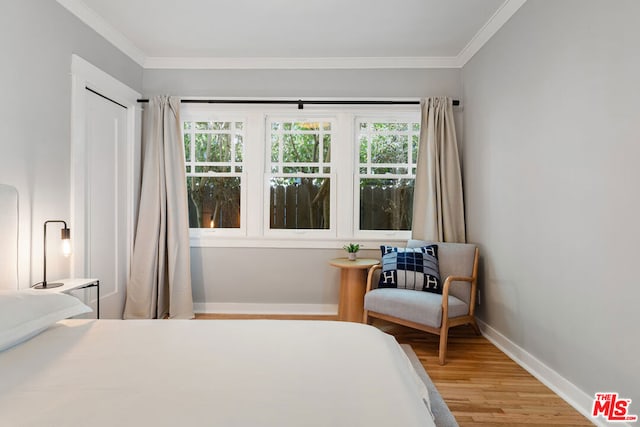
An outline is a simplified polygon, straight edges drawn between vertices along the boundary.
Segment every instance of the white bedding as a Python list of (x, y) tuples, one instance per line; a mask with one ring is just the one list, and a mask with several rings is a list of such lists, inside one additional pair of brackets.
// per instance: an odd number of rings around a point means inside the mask
[(68, 320), (60, 322), (40, 335), (18, 346), (0, 353), (0, 426), (232, 426), (236, 427), (335, 426), (425, 426), (434, 425), (426, 405), (427, 391), (394, 338), (368, 325), (340, 322), (254, 320), (148, 320), (129, 321), (107, 320)]

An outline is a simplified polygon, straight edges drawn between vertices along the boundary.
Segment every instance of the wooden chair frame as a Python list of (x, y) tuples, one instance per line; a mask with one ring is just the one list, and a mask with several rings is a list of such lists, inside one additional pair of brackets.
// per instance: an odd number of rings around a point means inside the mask
[[(444, 366), (446, 358), (448, 339), (448, 331), (452, 327), (468, 324), (472, 326), (476, 333), (480, 335), (480, 331), (474, 317), (477, 291), (477, 279), (479, 256), (479, 250), (477, 247), (475, 251), (473, 268), (471, 277), (459, 276), (448, 276), (443, 284), (442, 303), (442, 311), (441, 328), (436, 328), (395, 317), (371, 311), (364, 310), (363, 323), (370, 324), (370, 318), (377, 318), (394, 323), (438, 335), (440, 336), (439, 345), (439, 363)], [(453, 281), (460, 281), (469, 282), (471, 287), (471, 291), (469, 303), (469, 311), (466, 315), (450, 318), (448, 316), (448, 303), (449, 289)], [(372, 289), (372, 280), (375, 271), (382, 268), (379, 264), (370, 268), (367, 279), (367, 286), (364, 295)]]

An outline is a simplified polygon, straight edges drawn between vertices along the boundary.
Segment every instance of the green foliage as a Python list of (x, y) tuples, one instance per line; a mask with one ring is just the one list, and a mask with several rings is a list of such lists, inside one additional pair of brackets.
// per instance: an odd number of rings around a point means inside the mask
[(224, 177), (214, 176), (212, 177), (187, 177), (187, 182), (189, 213), (190, 228), (239, 228), (241, 183), (239, 177)]
[[(270, 150), (272, 166), (270, 172), (277, 175), (271, 181), (273, 209), (282, 209), (286, 218), (292, 218), (291, 212), (295, 212), (296, 228), (328, 228), (330, 214), (329, 179), (308, 174), (324, 174), (332, 172), (329, 166), (320, 167), (320, 161), (331, 162), (332, 126), (328, 121), (293, 121), (273, 122), (270, 127)], [(419, 132), (419, 123), (405, 122), (370, 122), (359, 124), (358, 148), (360, 164), (370, 163), (370, 169), (360, 166), (360, 173), (380, 176), (360, 180), (361, 198), (361, 229), (410, 229), (413, 188), (413, 179), (409, 177), (415, 168), (418, 148), (418, 136), (409, 132)], [(187, 166), (187, 173), (200, 175), (187, 177), (191, 227), (239, 227), (241, 180), (236, 174), (242, 172), (243, 148), (243, 123), (230, 121), (184, 122), (184, 145), (186, 162), (200, 162)], [(388, 178), (384, 174), (405, 175), (408, 179)], [(281, 173), (295, 174), (295, 177), (277, 177)], [(274, 204), (277, 189), (278, 197), (284, 197)], [(301, 162), (317, 166), (301, 166)], [(221, 164), (207, 166), (204, 162)], [(410, 158), (413, 166), (407, 164)], [(229, 164), (235, 159), (236, 165)], [(219, 175), (201, 176), (214, 173)], [(297, 196), (285, 197), (281, 194)]]
[(354, 253), (358, 252), (360, 248), (360, 244), (354, 243), (350, 243), (348, 244), (343, 246), (343, 249), (349, 253)]
[[(406, 174), (410, 173), (407, 166), (411, 158), (411, 164), (416, 164), (419, 136), (408, 132), (419, 132), (419, 123), (395, 122), (374, 122), (372, 123), (360, 123), (359, 147), (359, 160), (361, 164), (372, 164), (370, 172), (365, 171), (360, 173), (381, 174)], [(374, 165), (387, 165), (378, 167)]]
[[(235, 160), (238, 164), (234, 168), (230, 165), (207, 165), (187, 166), (187, 173), (207, 174), (211, 173), (237, 173), (242, 172), (243, 147), (242, 122), (210, 121), (206, 122), (184, 122), (184, 128), (186, 132), (184, 138), (185, 158), (187, 162), (206, 162), (229, 163)], [(208, 227), (239, 228), (241, 180), (238, 176), (188, 176), (187, 183), (190, 227), (195, 228)]]
[[(331, 134), (327, 133), (322, 136), (322, 146), (320, 143), (320, 130), (331, 131), (331, 123), (327, 122), (274, 122), (271, 126), (271, 161), (275, 163), (282, 162), (294, 165), (297, 163), (316, 163), (320, 161), (329, 162), (331, 158), (330, 154), (331, 148)], [(290, 170), (286, 171), (274, 171), (277, 172), (299, 172), (307, 173), (319, 171), (297, 170)], [(296, 168), (296, 166), (290, 166), (290, 168)]]
[[(360, 123), (359, 149), (360, 157), (360, 163), (385, 164), (407, 164), (409, 160), (409, 152), (411, 152), (414, 164), (418, 153), (418, 139), (417, 135), (411, 135), (407, 132), (416, 132), (421, 128), (419, 123), (406, 123), (401, 122), (379, 123)], [(398, 173), (390, 169), (380, 173)]]

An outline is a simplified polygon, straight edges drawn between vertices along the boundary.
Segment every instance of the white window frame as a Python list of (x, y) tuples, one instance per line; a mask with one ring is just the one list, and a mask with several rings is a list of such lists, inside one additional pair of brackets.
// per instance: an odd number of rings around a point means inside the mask
[[(354, 149), (354, 198), (353, 214), (354, 220), (354, 237), (362, 239), (383, 238), (406, 240), (411, 237), (411, 230), (360, 230), (360, 180), (364, 177), (360, 174), (359, 143), (359, 125), (363, 122), (369, 123), (373, 122), (380, 123), (420, 123), (420, 119), (419, 115), (408, 113), (395, 113), (385, 113), (374, 115), (356, 115), (354, 118), (354, 134), (353, 138), (355, 146)], [(408, 174), (366, 174), (364, 178), (382, 179), (386, 178), (391, 179), (415, 179), (415, 174), (411, 173), (416, 166), (412, 165), (412, 151), (411, 146), (413, 134), (417, 133), (419, 137), (419, 132), (409, 130), (407, 133), (409, 138), (408, 165)], [(397, 164), (376, 164), (370, 163), (366, 167), (393, 167)]]
[[(299, 111), (296, 105), (270, 104), (182, 104), (181, 116), (183, 121), (201, 120), (206, 121), (216, 117), (227, 120), (244, 121), (244, 145), (242, 193), (241, 205), (243, 222), (241, 232), (236, 229), (190, 229), (190, 242), (192, 247), (253, 247), (276, 248), (312, 248), (341, 249), (344, 244), (357, 241), (367, 249), (376, 249), (383, 244), (404, 244), (410, 236), (410, 231), (359, 231), (359, 195), (358, 152), (359, 142), (356, 138), (356, 118), (365, 117), (387, 122), (395, 120), (413, 122), (420, 121), (419, 105), (396, 105), (392, 107), (383, 105), (352, 106), (338, 105), (305, 105), (304, 111)], [(332, 212), (329, 230), (296, 229), (270, 229), (266, 209), (269, 204), (269, 181), (271, 176), (270, 161), (271, 156), (267, 122), (269, 118), (282, 118), (288, 120), (313, 120), (332, 119), (331, 169), (331, 204)]]
[[(325, 173), (322, 169), (328, 165), (322, 161), (316, 164), (306, 163), (297, 164), (302, 167), (307, 166), (319, 168), (319, 172), (314, 174), (271, 172), (271, 123), (276, 122), (331, 122), (331, 151), (335, 142), (337, 123), (335, 115), (320, 115), (313, 113), (295, 113), (286, 115), (280, 114), (275, 115), (267, 114), (265, 118), (265, 133), (264, 137), (265, 151), (265, 170), (264, 179), (265, 189), (263, 194), (264, 198), (263, 212), (264, 224), (264, 236), (275, 238), (298, 238), (302, 236), (309, 238), (324, 239), (336, 237), (336, 219), (337, 215), (336, 204), (336, 174), (333, 159), (333, 150), (329, 164), (330, 172)], [(304, 176), (330, 179), (330, 213), (328, 229), (271, 229), (270, 224), (270, 196), (270, 182), (273, 177), (298, 177)]]
[[(243, 122), (243, 149), (242, 172), (236, 172), (234, 167), (237, 163), (229, 163), (232, 168), (231, 173), (222, 175), (218, 174), (213, 174), (210, 176), (225, 177), (239, 177), (241, 190), (240, 195), (240, 228), (190, 228), (190, 237), (198, 239), (216, 237), (246, 237), (247, 233), (247, 185), (246, 144), (247, 120), (246, 116), (232, 112), (228, 114), (225, 112), (201, 109), (190, 109), (181, 107), (181, 131), (184, 145), (184, 136), (185, 132), (184, 127), (184, 122), (229, 122), (234, 123), (239, 122)], [(192, 150), (190, 154), (192, 168), (197, 164), (202, 162), (195, 162), (194, 157), (193, 142), (196, 140), (192, 140), (191, 146)], [(197, 174), (193, 169), (190, 173), (186, 173), (187, 177), (192, 176), (207, 176), (207, 174)]]

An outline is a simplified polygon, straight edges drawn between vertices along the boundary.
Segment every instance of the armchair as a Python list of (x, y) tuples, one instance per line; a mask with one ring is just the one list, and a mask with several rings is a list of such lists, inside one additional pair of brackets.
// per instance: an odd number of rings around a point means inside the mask
[[(480, 332), (474, 317), (477, 289), (478, 249), (474, 244), (447, 243), (438, 243), (438, 259), (440, 274), (442, 281), (442, 295), (433, 293), (413, 290), (392, 288), (376, 288), (381, 266), (374, 266), (369, 271), (364, 302), (364, 323), (370, 323), (371, 318), (377, 318), (438, 335), (440, 336), (439, 349), (439, 363), (445, 365), (449, 328), (469, 323), (479, 335)], [(409, 240), (406, 247), (419, 247), (435, 243), (416, 240)]]

